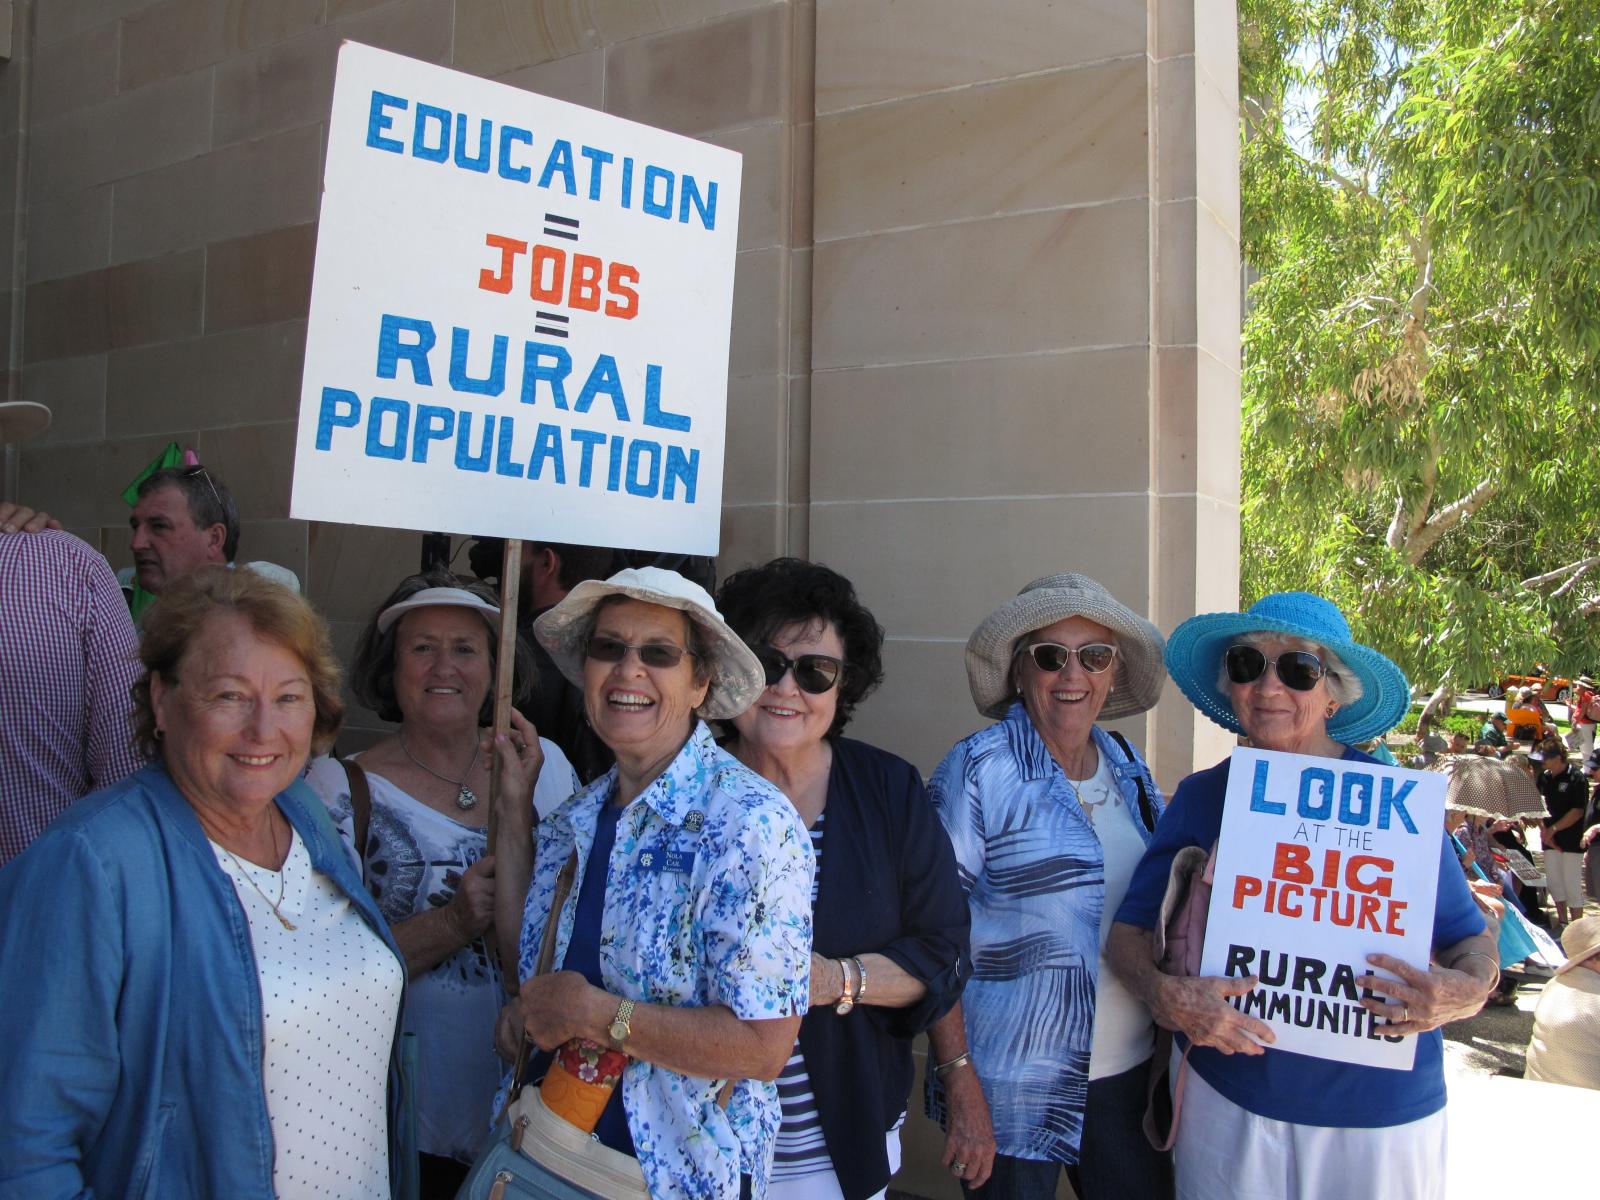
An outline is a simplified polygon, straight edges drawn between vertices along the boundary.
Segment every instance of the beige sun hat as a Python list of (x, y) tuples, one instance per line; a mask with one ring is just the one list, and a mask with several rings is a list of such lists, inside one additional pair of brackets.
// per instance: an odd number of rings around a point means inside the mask
[(1600, 951), (1600, 915), (1589, 915), (1573, 921), (1562, 931), (1561, 938), (1563, 950), (1568, 959), (1555, 973), (1562, 974), (1577, 967), (1584, 961)]
[(42, 433), (51, 425), (52, 412), (46, 405), (32, 401), (0, 401), (0, 444), (24, 442)]
[(1003, 717), (1015, 695), (1007, 683), (1016, 642), (1025, 635), (1073, 616), (1081, 616), (1107, 627), (1117, 635), (1118, 653), (1116, 682), (1099, 716), (1106, 721), (1145, 712), (1157, 703), (1165, 676), (1162, 658), (1164, 639), (1156, 626), (1115, 599), (1103, 585), (1085, 575), (1069, 572), (1036, 579), (982, 621), (967, 642), (965, 660), (972, 699), (983, 716)]
[(579, 582), (564, 599), (534, 621), (534, 635), (569, 681), (582, 688), (585, 641), (592, 627), (592, 616), (600, 602), (611, 596), (620, 596), (683, 611), (704, 633), (711, 649), (710, 686), (698, 715), (711, 720), (727, 720), (744, 712), (766, 688), (765, 672), (751, 650), (723, 620), (710, 595), (702, 588), (675, 571), (656, 567), (628, 568), (605, 579)]

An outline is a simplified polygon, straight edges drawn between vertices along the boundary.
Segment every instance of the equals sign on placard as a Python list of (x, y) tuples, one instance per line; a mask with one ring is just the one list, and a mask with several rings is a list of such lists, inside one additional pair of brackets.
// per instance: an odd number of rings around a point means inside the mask
[(576, 219), (565, 217), (550, 213), (545, 213), (544, 218), (545, 223), (543, 231), (545, 235), (558, 237), (570, 240), (578, 240), (578, 230), (580, 222)]
[[(570, 317), (557, 313), (541, 310), (536, 310), (536, 319), (535, 332), (542, 334), (564, 338), (569, 337), (569, 330), (565, 327), (570, 321)], [(556, 324), (544, 324), (538, 322), (548, 322)]]

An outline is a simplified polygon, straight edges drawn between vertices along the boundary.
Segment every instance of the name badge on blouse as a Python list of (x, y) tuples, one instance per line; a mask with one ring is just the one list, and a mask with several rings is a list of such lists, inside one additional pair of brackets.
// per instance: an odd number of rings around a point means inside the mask
[(694, 852), (674, 849), (648, 849), (641, 852), (638, 858), (638, 866), (646, 871), (686, 874), (692, 873), (695, 857)]

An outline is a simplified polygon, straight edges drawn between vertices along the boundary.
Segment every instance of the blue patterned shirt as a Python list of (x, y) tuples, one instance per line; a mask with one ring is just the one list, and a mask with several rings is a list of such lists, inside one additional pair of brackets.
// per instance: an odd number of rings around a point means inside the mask
[[(745, 1021), (804, 1015), (809, 1003), (813, 854), (809, 835), (791, 803), (779, 790), (716, 746), (707, 727), (700, 722), (674, 761), (621, 814), (609, 866), (598, 955), (607, 991), (640, 1002), (685, 1007), (725, 1006)], [(741, 1173), (754, 1177), (756, 1198), (764, 1196), (780, 1112), (775, 1084), (741, 1079), (725, 1112), (716, 1103), (722, 1080), (685, 1075), (634, 1059), (623, 1073), (623, 1100), (640, 1165), (652, 1195), (728, 1199), (739, 1196)], [(539, 827), (534, 872), (521, 932), (520, 976), (527, 979), (534, 971), (558, 873), (576, 846), (579, 869), (557, 931), (554, 962), (564, 961), (599, 811), (614, 796), (616, 768), (558, 807)]]
[[(1099, 965), (1099, 933), (1105, 892), (1102, 847), (1083, 812), (1073, 785), (1051, 755), (1020, 703), (1013, 704), (1002, 721), (958, 741), (936, 770), (928, 789), (954, 847), (962, 885), (970, 903), (973, 974), (961, 998), (968, 1040), (991, 1112), (998, 1153), (1027, 1159), (1076, 1162), (1085, 1107)], [(1138, 781), (1141, 777), (1154, 819), (1163, 809), (1162, 797), (1143, 760), (1129, 756), (1098, 726), (1091, 734), (1147, 847), (1153, 834), (1139, 822)], [(942, 1091), (930, 1089), (930, 1116), (944, 1121)]]

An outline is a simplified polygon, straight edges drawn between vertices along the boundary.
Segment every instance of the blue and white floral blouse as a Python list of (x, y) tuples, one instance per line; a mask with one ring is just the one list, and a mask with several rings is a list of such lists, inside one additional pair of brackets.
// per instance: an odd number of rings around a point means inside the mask
[[(1105, 891), (1103, 851), (1069, 780), (1057, 764), (1020, 703), (1013, 703), (1003, 720), (957, 742), (936, 770), (928, 789), (951, 840), (970, 907), (972, 975), (961, 998), (968, 1041), (991, 1111), (998, 1154), (1068, 1163), (1077, 1161), (1086, 1099), (1099, 967), (1099, 935)], [(1141, 820), (1138, 781), (1142, 778), (1153, 824), (1164, 804), (1147, 765), (1097, 726), (1090, 733), (1123, 798), (1123, 807), (1148, 847), (1153, 832)], [(944, 1121), (942, 1090), (930, 1086), (929, 1115)]]
[[(671, 765), (622, 812), (610, 861), (600, 940), (600, 967), (608, 992), (640, 1002), (685, 1007), (726, 1006), (744, 1021), (803, 1015), (808, 1008), (814, 858), (809, 835), (792, 805), (779, 790), (717, 747), (707, 727), (699, 723)], [(623, 1073), (623, 1103), (643, 1174), (653, 1196), (738, 1198), (741, 1173), (753, 1176), (755, 1198), (763, 1197), (781, 1111), (773, 1082), (738, 1081), (726, 1111), (716, 1104), (722, 1080), (684, 1075), (635, 1059)], [(599, 811), (614, 795), (616, 768), (560, 805), (538, 828), (535, 866), (521, 933), (520, 976), (533, 974), (558, 874), (576, 847), (578, 871), (557, 932), (554, 962), (564, 961)]]

